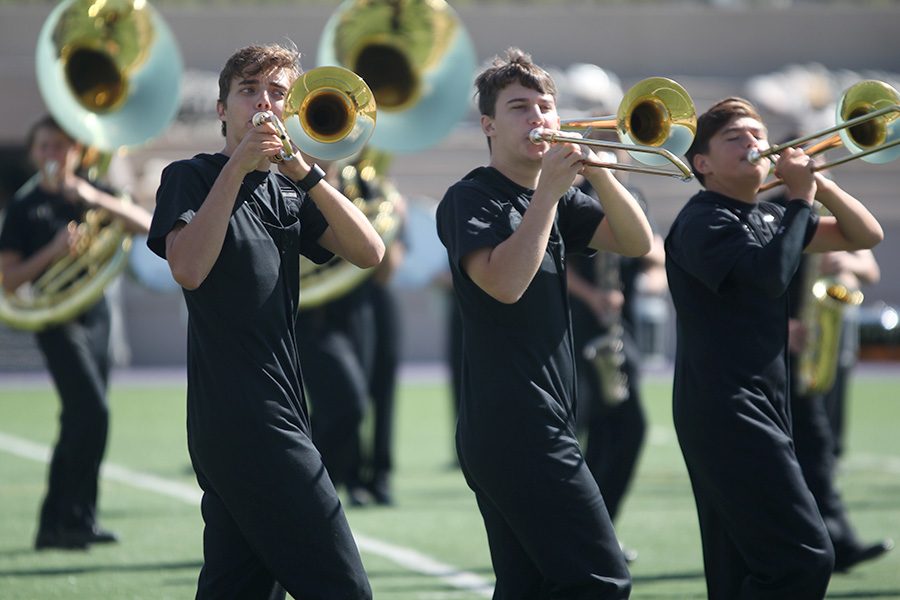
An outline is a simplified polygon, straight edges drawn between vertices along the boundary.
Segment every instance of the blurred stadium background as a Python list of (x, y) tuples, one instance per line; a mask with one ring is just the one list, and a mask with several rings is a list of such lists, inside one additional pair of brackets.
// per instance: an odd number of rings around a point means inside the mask
[[(483, 62), (513, 44), (530, 52), (539, 63), (553, 70), (560, 84), (562, 116), (578, 116), (602, 104), (614, 111), (621, 91), (646, 76), (665, 75), (684, 85), (701, 111), (724, 95), (745, 95), (762, 106), (774, 140), (800, 128), (833, 124), (833, 105), (845, 87), (862, 78), (882, 79), (898, 87), (900, 2), (808, 2), (735, 0), (659, 2), (556, 1), (550, 2), (453, 2)], [(169, 161), (199, 152), (220, 149), (221, 139), (214, 111), (217, 74), (225, 57), (242, 45), (292, 39), (305, 54), (304, 67), (314, 68), (320, 32), (338, 2), (173, 2), (154, 2), (170, 26), (183, 53), (186, 69), (179, 117), (162, 136), (118, 161), (113, 173), (138, 201), (151, 207), (160, 169)], [(396, 157), (390, 173), (413, 206), (411, 259), (395, 282), (401, 293), (405, 317), (403, 351), (407, 362), (440, 362), (444, 355), (446, 293), (429, 283), (445, 263), (429, 214), (447, 187), (470, 169), (488, 160), (474, 108), (446, 139), (425, 151)], [(21, 143), (27, 128), (46, 109), (36, 83), (34, 50), (38, 32), (54, 4), (46, 2), (0, 2), (0, 103), (7, 117), (0, 122), (0, 204), (29, 173)], [(181, 294), (166, 284), (165, 273), (139, 247), (131, 274), (111, 289), (120, 309), (115, 348), (118, 365), (138, 367), (182, 367), (184, 359), (184, 321)], [(897, 334), (877, 325), (885, 306), (900, 305), (900, 274), (893, 259), (900, 249), (900, 171), (896, 164), (876, 165), (855, 161), (834, 172), (843, 185), (871, 208), (886, 229), (886, 239), (875, 251), (884, 271), (881, 283), (866, 289), (864, 358), (897, 359)], [(697, 184), (635, 174), (630, 181), (646, 194), (653, 220), (662, 234)], [(647, 298), (643, 304), (642, 346), (656, 363), (665, 365), (672, 352), (672, 314), (667, 298)], [(30, 335), (0, 327), (0, 370), (36, 370), (42, 367)], [(143, 284), (133, 273), (145, 272)]]

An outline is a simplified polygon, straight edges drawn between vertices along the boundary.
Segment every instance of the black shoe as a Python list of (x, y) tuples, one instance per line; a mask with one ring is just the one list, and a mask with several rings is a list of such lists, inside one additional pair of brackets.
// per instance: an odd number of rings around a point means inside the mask
[(379, 477), (368, 486), (368, 490), (376, 504), (383, 506), (389, 506), (393, 505), (393, 499), (387, 477), (383, 476)]
[(353, 507), (363, 507), (371, 503), (373, 499), (369, 491), (364, 486), (356, 484), (358, 485), (348, 486), (347, 493), (348, 503)]
[(85, 539), (63, 534), (60, 530), (43, 530), (37, 534), (35, 542), (35, 550), (55, 549), (74, 550), (86, 550), (89, 546)]
[(858, 547), (851, 551), (841, 553), (836, 555), (834, 571), (838, 573), (844, 573), (861, 563), (875, 559), (893, 549), (895, 543), (890, 539), (886, 539), (875, 543)]
[(113, 532), (96, 525), (84, 533), (88, 544), (98, 544), (117, 543), (119, 540), (118, 536)]

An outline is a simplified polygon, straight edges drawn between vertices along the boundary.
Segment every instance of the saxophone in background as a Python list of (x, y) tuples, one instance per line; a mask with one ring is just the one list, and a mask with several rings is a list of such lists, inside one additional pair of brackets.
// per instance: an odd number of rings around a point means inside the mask
[[(844, 312), (848, 307), (860, 305), (865, 297), (859, 289), (852, 289), (834, 278), (823, 276), (821, 272), (823, 254), (814, 254), (807, 257), (807, 266), (803, 283), (804, 297), (800, 316), (806, 332), (805, 344), (799, 356), (797, 391), (805, 395), (826, 393), (834, 384), (838, 365)], [(813, 208), (823, 215), (824, 208), (817, 202)]]
[[(604, 324), (607, 328), (607, 332), (587, 342), (582, 352), (584, 357), (592, 364), (604, 402), (607, 406), (616, 406), (629, 398), (629, 379), (624, 370), (625, 358), (623, 337), (624, 329), (621, 318), (621, 310), (619, 309), (608, 315)], [(620, 274), (620, 256), (611, 252), (600, 251), (594, 261), (597, 285), (603, 290), (611, 291), (621, 289)]]

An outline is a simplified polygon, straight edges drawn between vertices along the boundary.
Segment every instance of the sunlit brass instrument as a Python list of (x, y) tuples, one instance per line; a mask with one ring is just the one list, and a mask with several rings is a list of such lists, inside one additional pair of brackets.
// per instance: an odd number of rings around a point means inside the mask
[[(354, 71), (371, 87), (378, 109), (377, 125), (364, 154), (356, 160), (350, 159), (340, 165), (339, 178), (346, 195), (358, 204), (387, 244), (391, 243), (400, 224), (397, 206), (399, 194), (386, 177), (390, 153), (408, 153), (424, 150), (444, 138), (470, 107), (470, 92), (476, 66), (474, 47), (458, 16), (444, 0), (345, 0), (327, 22), (319, 45), (318, 62), (322, 65), (338, 65)], [(351, 290), (372, 273), (337, 258), (321, 266), (301, 258), (301, 284), (300, 309), (306, 309), (324, 303)]]
[[(820, 270), (821, 254), (807, 256), (807, 265), (803, 283), (804, 296), (800, 315), (806, 334), (805, 344), (798, 357), (796, 390), (802, 394), (815, 394), (828, 392), (834, 384), (840, 356), (841, 340), (844, 313), (848, 308), (862, 304), (865, 295), (859, 290), (850, 288), (833, 278), (822, 276)], [(822, 211), (822, 206), (816, 202), (818, 210)]]
[[(56, 7), (45, 22), (39, 35), (36, 52), (36, 66), (39, 88), (51, 114), (72, 137), (96, 151), (108, 154), (125, 147), (144, 143), (164, 130), (174, 118), (179, 105), (182, 64), (179, 50), (169, 29), (155, 10), (143, 0), (66, 0)], [(131, 239), (119, 224), (110, 221), (102, 211), (90, 210), (81, 225), (84, 242), (77, 255), (65, 257), (53, 265), (37, 280), (17, 294), (4, 294), (0, 302), (0, 320), (18, 328), (36, 330), (71, 319), (98, 300), (106, 287), (126, 265)]]
[(378, 126), (369, 143), (373, 147), (386, 152), (407, 153), (425, 149), (439, 142), (469, 109), (476, 62), (474, 46), (457, 14), (444, 0), (344, 0), (326, 24), (319, 44), (318, 64), (343, 66), (360, 75), (372, 89), (378, 104)]
[(326, 66), (313, 69), (301, 75), (292, 85), (286, 98), (283, 113), (283, 126), (273, 114), (268, 116), (282, 136), (283, 149), (280, 157), (287, 160), (293, 157), (291, 141), (306, 154), (325, 160), (335, 160), (354, 155), (363, 149), (375, 130), (377, 109), (376, 100), (370, 88), (360, 76), (345, 68), (334, 66)]
[(531, 141), (536, 144), (547, 142), (573, 141), (565, 132), (577, 131), (585, 134), (592, 130), (616, 130), (621, 141), (617, 142), (596, 140), (583, 138), (577, 140), (577, 144), (608, 150), (626, 150), (637, 160), (645, 165), (660, 165), (671, 164), (676, 170), (637, 165), (594, 161), (585, 163), (589, 166), (649, 174), (675, 177), (687, 181), (693, 178), (692, 170), (675, 154), (683, 154), (689, 148), (695, 134), (697, 118), (694, 104), (684, 88), (674, 81), (663, 77), (652, 77), (640, 81), (628, 90), (620, 104), (616, 115), (585, 119), (567, 119), (561, 121), (560, 132), (537, 127), (530, 134)]
[[(843, 146), (849, 151), (848, 155), (828, 163), (813, 166), (813, 171), (826, 170), (858, 158), (872, 163), (881, 164), (900, 158), (900, 94), (889, 84), (874, 80), (867, 80), (856, 83), (846, 90), (836, 108), (835, 126), (772, 147), (763, 151), (755, 150), (749, 153), (748, 160), (755, 163), (763, 158), (776, 155), (789, 147), (799, 147), (814, 140), (820, 140), (804, 149), (809, 156)], [(779, 179), (761, 186), (761, 192), (781, 184)]]
[[(352, 160), (341, 162), (337, 169), (337, 185), (348, 198), (363, 212), (386, 246), (392, 243), (398, 231), (400, 221), (396, 212), (399, 205), (399, 192), (384, 175), (390, 157), (386, 154), (367, 147), (360, 155)], [(301, 287), (300, 310), (313, 308), (343, 295), (353, 289), (372, 273), (373, 269), (364, 270), (336, 256), (322, 265), (317, 265), (301, 257)]]

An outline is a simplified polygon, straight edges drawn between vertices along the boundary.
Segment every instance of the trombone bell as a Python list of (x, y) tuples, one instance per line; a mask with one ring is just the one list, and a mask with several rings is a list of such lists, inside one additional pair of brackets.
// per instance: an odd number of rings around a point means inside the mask
[(341, 67), (327, 66), (310, 70), (299, 77), (290, 88), (283, 113), (284, 124), (293, 142), (306, 154), (324, 160), (334, 160), (351, 156), (362, 150), (375, 130), (377, 108), (373, 93), (364, 81), (352, 71)]
[[(650, 77), (639, 82), (629, 89), (619, 106), (616, 117), (616, 128), (623, 143), (663, 148), (676, 155), (683, 155), (689, 148), (696, 132), (696, 110), (693, 102), (684, 88), (673, 80), (662, 77)], [(663, 165), (670, 161), (660, 155), (649, 153), (630, 152), (633, 158), (645, 164), (654, 165)]]
[[(845, 127), (840, 130), (841, 141), (850, 153), (857, 154), (900, 140), (900, 125), (897, 120), (900, 115), (900, 94), (889, 84), (874, 80), (866, 80), (853, 85), (844, 94), (836, 109), (836, 124), (841, 125), (852, 119), (893, 107), (894, 110), (851, 127)], [(880, 164), (887, 163), (900, 157), (900, 146), (895, 146), (860, 156), (863, 161)]]

